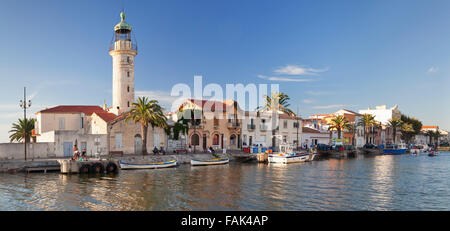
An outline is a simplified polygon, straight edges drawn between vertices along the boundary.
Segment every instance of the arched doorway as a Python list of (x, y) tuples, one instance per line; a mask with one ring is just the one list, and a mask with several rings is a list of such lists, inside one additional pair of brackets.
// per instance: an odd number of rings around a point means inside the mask
[(141, 154), (142, 152), (142, 138), (140, 134), (136, 134), (134, 137), (134, 146), (135, 154)]
[(232, 149), (236, 149), (237, 139), (235, 134), (232, 134), (230, 137), (230, 148)]
[(191, 145), (196, 146), (200, 145), (199, 144), (199, 135), (197, 134), (193, 134), (191, 137)]

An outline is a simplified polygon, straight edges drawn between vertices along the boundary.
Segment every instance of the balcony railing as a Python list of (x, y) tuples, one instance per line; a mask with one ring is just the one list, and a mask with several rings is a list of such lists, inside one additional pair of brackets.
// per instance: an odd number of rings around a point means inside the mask
[(248, 130), (254, 130), (256, 127), (256, 125), (254, 124), (248, 124), (247, 127)]
[(228, 128), (236, 128), (240, 127), (240, 123), (236, 122), (229, 122), (228, 124)]

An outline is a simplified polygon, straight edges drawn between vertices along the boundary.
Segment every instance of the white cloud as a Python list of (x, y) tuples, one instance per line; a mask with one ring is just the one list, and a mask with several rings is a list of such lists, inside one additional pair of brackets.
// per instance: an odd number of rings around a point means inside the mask
[(304, 98), (303, 103), (309, 104), (314, 102), (314, 100), (306, 99), (305, 100)]
[(438, 71), (439, 69), (436, 67), (430, 67), (427, 72), (428, 73), (434, 73)]
[(318, 75), (318, 73), (324, 72), (328, 70), (328, 68), (322, 70), (318, 69), (308, 68), (302, 67), (295, 65), (289, 65), (282, 67), (275, 70), (274, 72), (278, 74), (287, 75)]
[(289, 82), (307, 82), (316, 81), (312, 79), (301, 79), (297, 78), (279, 77), (269, 77), (271, 76), (258, 75), (258, 78), (264, 79), (272, 81)]

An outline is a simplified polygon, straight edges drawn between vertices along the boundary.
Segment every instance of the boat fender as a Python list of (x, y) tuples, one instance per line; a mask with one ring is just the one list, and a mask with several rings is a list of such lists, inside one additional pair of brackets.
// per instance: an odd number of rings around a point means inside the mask
[(80, 168), (79, 171), (79, 173), (86, 174), (91, 172), (91, 165), (87, 164), (83, 164)]
[(111, 162), (107, 164), (106, 169), (107, 173), (117, 173), (118, 169), (117, 165), (115, 163)]
[(104, 166), (100, 163), (94, 163), (91, 168), (93, 173), (104, 173)]

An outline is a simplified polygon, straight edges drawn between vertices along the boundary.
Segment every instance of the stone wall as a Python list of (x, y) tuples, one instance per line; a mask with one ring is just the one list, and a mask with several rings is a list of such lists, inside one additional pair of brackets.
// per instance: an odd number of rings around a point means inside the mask
[[(55, 157), (55, 143), (31, 143), (27, 144), (27, 159), (33, 159), (50, 158)], [(24, 159), (24, 143), (0, 143), (0, 160), (20, 160)]]

